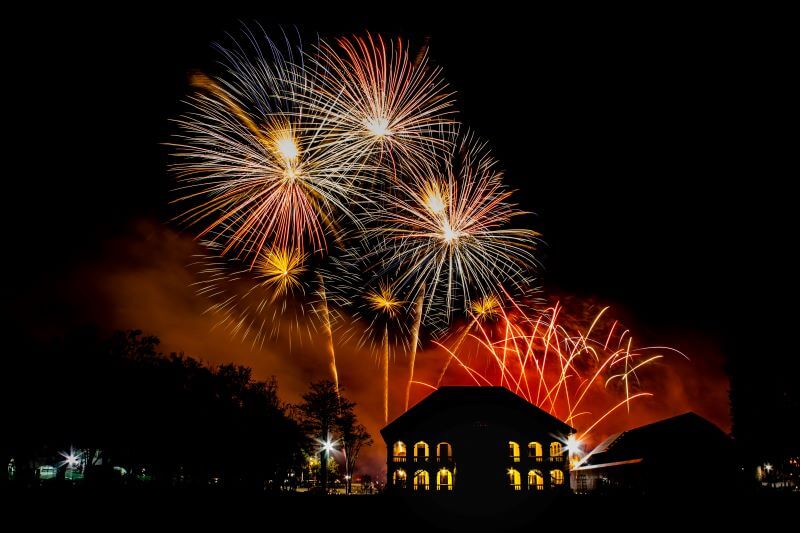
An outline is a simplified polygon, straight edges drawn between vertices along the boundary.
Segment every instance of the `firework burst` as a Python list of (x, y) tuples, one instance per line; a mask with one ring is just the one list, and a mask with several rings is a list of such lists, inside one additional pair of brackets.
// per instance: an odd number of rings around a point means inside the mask
[(331, 236), (336, 237), (340, 217), (359, 224), (351, 209), (364, 197), (361, 190), (367, 172), (344, 159), (333, 147), (321, 141), (324, 135), (316, 121), (310, 119), (301, 106), (306, 94), (315, 92), (302, 62), (303, 53), (287, 45), (288, 53), (281, 53), (277, 45), (266, 39), (268, 46), (262, 48), (253, 34), (247, 31), (247, 45), (236, 44), (229, 49), (218, 45), (224, 68), (219, 76), (193, 75), (192, 84), (196, 91), (187, 101), (189, 109), (177, 122), (180, 132), (172, 145), (177, 161), (173, 166), (180, 184), (178, 202), (188, 206), (182, 217), (187, 223), (200, 225), (199, 237), (213, 240), (223, 237), (221, 253), (248, 258), (252, 267), (264, 251), (274, 248), (315, 252), (324, 251)]
[(374, 214), (375, 227), (369, 231), (377, 243), (375, 256), (381, 258), (383, 270), (397, 272), (397, 285), (408, 292), (412, 301), (423, 294), (423, 321), (430, 325), (426, 318), (441, 308), (441, 315), (430, 319), (443, 318), (446, 325), (455, 309), (469, 310), (474, 294), (480, 297), (495, 294), (498, 290), (523, 291), (530, 285), (530, 273), (536, 261), (533, 255), (538, 234), (532, 230), (507, 227), (514, 217), (523, 214), (508, 201), (512, 193), (503, 186), (501, 173), (486, 149), (486, 145), (467, 134), (458, 145), (442, 169), (430, 169), (424, 174), (394, 183), (383, 202), (384, 209)]
[(321, 125), (326, 143), (332, 146), (351, 164), (357, 165), (372, 159), (389, 163), (393, 171), (399, 165), (418, 169), (425, 166), (435, 153), (447, 145), (447, 138), (441, 134), (444, 128), (453, 125), (453, 98), (441, 74), (441, 69), (430, 64), (427, 54), (427, 45), (412, 59), (407, 43), (400, 39), (390, 40), (368, 34), (363, 37), (338, 38), (333, 45), (323, 41), (309, 62), (315, 88), (314, 93), (304, 92), (299, 94), (305, 106)]
[[(447, 353), (446, 368), (452, 359), (457, 362), (456, 366), (477, 385), (503, 385), (551, 414), (580, 429), (577, 439), (587, 441), (596, 427), (619, 409), (629, 409), (632, 401), (653, 395), (644, 389), (643, 375), (668, 353), (684, 354), (670, 347), (637, 347), (629, 331), (621, 327), (620, 322), (606, 320), (607, 308), (600, 309), (585, 325), (566, 315), (560, 302), (540, 312), (530, 314), (510, 299), (506, 304), (498, 307), (493, 322), (471, 321), (473, 345), (476, 351), (471, 360), (454, 350), (458, 342), (449, 346), (441, 345)], [(587, 404), (603, 406), (601, 412), (593, 412), (586, 408)]]

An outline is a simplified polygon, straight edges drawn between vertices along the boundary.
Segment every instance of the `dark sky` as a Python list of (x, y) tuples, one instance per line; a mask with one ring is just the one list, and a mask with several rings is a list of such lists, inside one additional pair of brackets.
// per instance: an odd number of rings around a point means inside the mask
[[(4, 58), (6, 132), (12, 139), (4, 175), (7, 316), (12, 330), (41, 337), (87, 319), (108, 327), (155, 327), (167, 346), (215, 361), (235, 350), (226, 338), (198, 338), (197, 331), (207, 331), (183, 268), (191, 243), (163, 230), (173, 214), (165, 148), (192, 70), (213, 68), (212, 42), (240, 29), (239, 21), (262, 23), (270, 32), (296, 25), (306, 37), (366, 30), (404, 36), (416, 47), (429, 37), (431, 54), (457, 92), (463, 120), (491, 143), (521, 206), (535, 214), (524, 221), (544, 234), (542, 282), (551, 293), (584, 297), (609, 305), (648, 343), (676, 345), (692, 355), (696, 377), (679, 403), (656, 410), (661, 417), (696, 405), (704, 395), (703, 376), (714, 376), (714, 407), (706, 415), (726, 427), (726, 400), (720, 360), (731, 353), (746, 354), (762, 373), (780, 372), (784, 362), (797, 357), (792, 342), (797, 291), (794, 244), (796, 120), (789, 113), (796, 100), (788, 33), (773, 15), (738, 12), (610, 12), (516, 13), (510, 10), (435, 13), (396, 6), (391, 13), (355, 11), (319, 12), (297, 6), (294, 12), (275, 14), (194, 10), (176, 16), (158, 12), (113, 14), (54, 13), (12, 29)], [(296, 394), (316, 374), (305, 358), (299, 374), (288, 367), (301, 359), (258, 359), (252, 355), (237, 360), (255, 368), (260, 377), (274, 372)]]
[(404, 35), (416, 43), (429, 36), (432, 56), (458, 92), (464, 120), (492, 144), (523, 207), (537, 214), (530, 223), (545, 234), (543, 282), (550, 288), (599, 297), (623, 305), (644, 325), (696, 329), (727, 339), (743, 333), (737, 322), (773, 313), (794, 289), (790, 261), (793, 196), (788, 190), (796, 172), (785, 166), (794, 122), (784, 118), (790, 93), (791, 63), (786, 61), (789, 37), (766, 18), (746, 13), (548, 13), (480, 12), (464, 14), (417, 12), (410, 8), (389, 12), (286, 13), (275, 16), (247, 12), (228, 14), (202, 10), (174, 16), (155, 12), (107, 16), (64, 13), (37, 24), (15, 39), (5, 58), (7, 109), (13, 118), (11, 168), (4, 173), (12, 192), (6, 199), (7, 252), (18, 269), (11, 290), (27, 293), (40, 277), (55, 280), (75, 262), (100, 251), (102, 244), (137, 217), (169, 218), (169, 178), (165, 171), (165, 142), (192, 69), (208, 67), (215, 58), (209, 44), (238, 29), (238, 21), (260, 21), (269, 29), (296, 24), (305, 35), (368, 30)]

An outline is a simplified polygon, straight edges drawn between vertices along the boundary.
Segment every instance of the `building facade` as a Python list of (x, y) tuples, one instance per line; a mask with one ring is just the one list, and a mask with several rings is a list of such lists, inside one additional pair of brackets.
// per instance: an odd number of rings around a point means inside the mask
[(569, 488), (569, 467), (565, 444), (574, 429), (502, 387), (441, 387), (380, 431), (387, 447), (387, 489), (394, 492), (419, 493), (456, 493), (489, 494), (552, 492)]

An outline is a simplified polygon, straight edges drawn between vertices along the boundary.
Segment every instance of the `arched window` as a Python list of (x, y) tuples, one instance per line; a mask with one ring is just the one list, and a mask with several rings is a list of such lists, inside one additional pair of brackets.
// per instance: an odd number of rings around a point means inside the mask
[(551, 470), (550, 474), (551, 478), (551, 486), (558, 486), (563, 485), (564, 481), (564, 474), (561, 470), (555, 469), (556, 470)]
[(533, 458), (538, 462), (542, 460), (542, 447), (540, 443), (536, 442), (530, 442), (528, 445), (528, 457)]
[(450, 444), (445, 442), (437, 444), (437, 457), (441, 460), (449, 460), (452, 456), (452, 448)]
[(423, 441), (419, 441), (414, 446), (414, 456), (415, 460), (419, 461), (426, 460), (429, 456), (429, 448), (428, 444)]
[(563, 451), (562, 444), (559, 442), (555, 441), (550, 444), (550, 456), (553, 457), (559, 457), (562, 455)]
[(451, 472), (447, 469), (442, 469), (438, 470), (437, 477), (437, 490), (448, 491), (453, 490), (453, 477)]
[(404, 469), (399, 469), (394, 471), (392, 479), (393, 479), (393, 486), (400, 488), (405, 488), (407, 475)]
[(513, 441), (509, 441), (509, 455), (510, 459), (514, 462), (520, 462), (520, 448), (519, 444)]
[(401, 441), (396, 441), (393, 446), (393, 462), (405, 462), (406, 460), (407, 451), (405, 443)]
[(530, 470), (528, 474), (528, 490), (535, 490), (540, 491), (544, 489), (544, 479), (542, 474), (540, 470)]
[(521, 476), (519, 471), (511, 467), (508, 471), (509, 484), (513, 490), (518, 491), (522, 490), (521, 483)]
[(420, 490), (429, 490), (429, 475), (427, 471), (423, 470), (418, 470), (414, 475), (413, 484), (413, 488), (415, 491)]

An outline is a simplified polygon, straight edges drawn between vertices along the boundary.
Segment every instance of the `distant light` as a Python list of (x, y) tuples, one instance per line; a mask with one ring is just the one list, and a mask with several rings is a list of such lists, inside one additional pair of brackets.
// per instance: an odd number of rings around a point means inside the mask
[(765, 470), (768, 472), (772, 471), (773, 468), (771, 464), (767, 463), (766, 465), (765, 463)]
[(351, 476), (350, 475), (346, 475), (343, 477), (347, 480), (350, 480), (351, 478)]
[(577, 438), (573, 435), (569, 435), (566, 441), (566, 450), (572, 453), (579, 453), (582, 448), (582, 442)]
[(367, 119), (364, 124), (368, 131), (375, 137), (382, 138), (391, 135), (391, 132), (389, 128), (389, 121), (384, 117), (377, 116), (379, 117), (372, 117)]
[(69, 467), (73, 467), (79, 464), (80, 460), (80, 454), (75, 452), (72, 448), (69, 452), (60, 452), (60, 454), (64, 459), (61, 465), (65, 464)]

